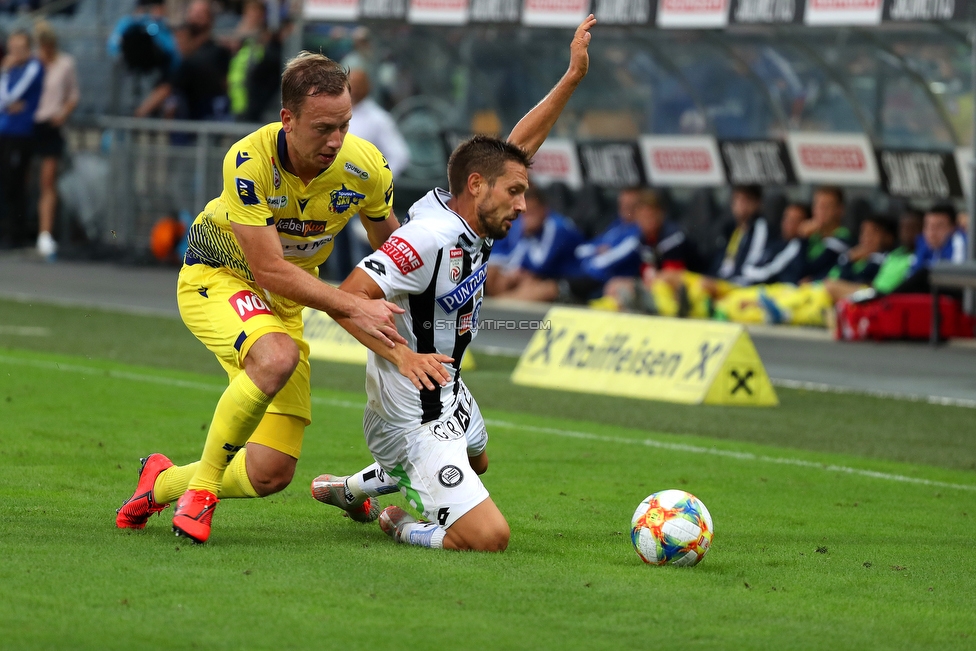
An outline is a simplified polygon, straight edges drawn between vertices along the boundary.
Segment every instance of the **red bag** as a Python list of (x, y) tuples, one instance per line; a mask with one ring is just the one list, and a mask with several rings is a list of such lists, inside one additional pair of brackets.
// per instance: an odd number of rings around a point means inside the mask
[[(895, 339), (928, 340), (931, 334), (932, 298), (930, 294), (895, 294), (860, 303), (852, 303), (847, 300), (839, 301), (835, 307), (837, 319), (833, 338), (840, 340), (890, 340)], [(963, 312), (958, 300), (947, 296), (939, 296), (940, 320), (940, 336), (945, 339), (962, 337), (973, 338), (976, 320)]]

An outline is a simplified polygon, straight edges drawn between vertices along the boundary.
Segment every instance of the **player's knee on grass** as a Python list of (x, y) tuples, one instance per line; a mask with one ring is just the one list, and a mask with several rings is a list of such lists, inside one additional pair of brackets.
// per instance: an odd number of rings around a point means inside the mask
[(507, 547), (510, 539), (510, 528), (503, 515), (489, 498), (457, 520), (447, 531), (444, 542), (444, 548), (469, 551), (498, 552), (504, 551)]
[(297, 463), (296, 459), (279, 451), (262, 445), (248, 444), (247, 450), (246, 467), (248, 478), (256, 492), (262, 497), (270, 495), (281, 491), (289, 485), (292, 481)]
[(285, 386), (297, 367), (300, 360), (299, 348), (289, 335), (278, 332), (271, 332), (260, 337), (251, 347), (244, 362), (245, 370), (256, 386), (266, 394), (272, 396), (276, 394)]

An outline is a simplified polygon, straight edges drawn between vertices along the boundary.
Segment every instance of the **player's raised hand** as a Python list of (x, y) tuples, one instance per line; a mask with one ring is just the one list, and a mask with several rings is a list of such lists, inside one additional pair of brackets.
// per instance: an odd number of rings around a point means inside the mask
[(435, 390), (435, 382), (441, 386), (445, 386), (450, 380), (450, 375), (445, 365), (454, 362), (453, 358), (437, 353), (419, 354), (409, 350), (403, 350), (398, 366), (399, 372), (412, 382), (417, 389)]
[(571, 49), (570, 72), (575, 73), (581, 78), (587, 74), (589, 63), (588, 48), (592, 35), (589, 30), (595, 25), (597, 21), (594, 15), (590, 14), (579, 26), (576, 30), (571, 45)]
[(365, 332), (390, 347), (394, 347), (396, 343), (407, 344), (406, 340), (397, 332), (393, 316), (395, 314), (402, 314), (405, 310), (392, 303), (381, 299), (371, 300), (357, 299), (357, 310), (350, 317), (353, 323)]

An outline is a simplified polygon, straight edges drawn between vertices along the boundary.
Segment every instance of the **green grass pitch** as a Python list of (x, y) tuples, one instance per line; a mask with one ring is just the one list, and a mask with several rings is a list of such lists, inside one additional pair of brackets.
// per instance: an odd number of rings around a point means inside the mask
[[(489, 422), (491, 467), (484, 481), (513, 528), (510, 549), (499, 555), (448, 553), (394, 545), (375, 525), (355, 525), (308, 495), (310, 479), (323, 472), (352, 472), (370, 461), (361, 435), (362, 369), (313, 362), (314, 418), (293, 485), (266, 500), (223, 500), (210, 542), (198, 547), (172, 537), (169, 509), (140, 532), (115, 530), (114, 511), (134, 486), (139, 456), (161, 450), (180, 464), (198, 457), (216, 399), (225, 383), (216, 364), (178, 321), (0, 301), (0, 649), (412, 649), (416, 648), (539, 649), (665, 648), (746, 649), (972, 649), (976, 643), (976, 562), (972, 554), (976, 512), (976, 454), (970, 409), (781, 390), (782, 407), (770, 411), (687, 407), (530, 390), (507, 383), (511, 360), (482, 357), (468, 381)], [(694, 568), (659, 568), (643, 565), (629, 544), (629, 520), (645, 495), (666, 488), (686, 489), (705, 501), (715, 521), (715, 544), (702, 563)]]

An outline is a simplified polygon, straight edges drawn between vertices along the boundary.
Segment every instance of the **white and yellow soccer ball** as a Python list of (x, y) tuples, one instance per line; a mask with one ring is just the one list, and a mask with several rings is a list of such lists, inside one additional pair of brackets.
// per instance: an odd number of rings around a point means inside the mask
[(637, 508), (632, 519), (631, 539), (636, 552), (645, 563), (659, 565), (694, 566), (701, 560), (710, 548), (713, 536), (713, 526), (711, 516), (703, 503), (693, 495), (681, 490), (670, 489), (654, 493), (643, 500)]

